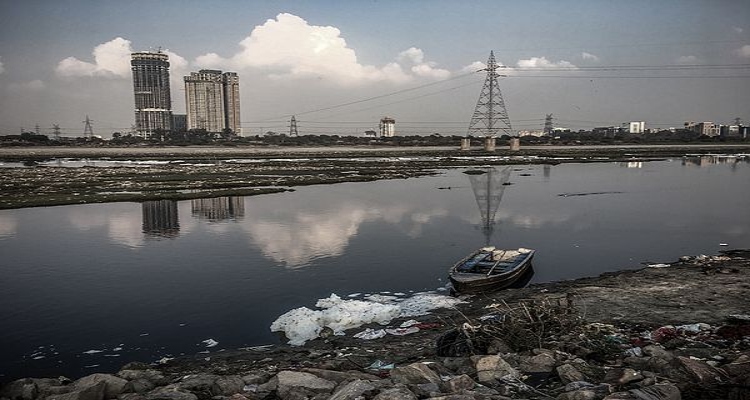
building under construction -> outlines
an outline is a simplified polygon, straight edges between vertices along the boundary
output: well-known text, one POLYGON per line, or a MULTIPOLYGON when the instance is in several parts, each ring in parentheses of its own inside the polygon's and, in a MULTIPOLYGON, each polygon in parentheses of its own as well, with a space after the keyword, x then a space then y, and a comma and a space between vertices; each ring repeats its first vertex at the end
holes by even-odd
POLYGON ((227 129, 236 134, 240 134, 240 114, 239 81, 238 75, 233 72, 223 72, 219 70, 210 70, 204 69, 184 77, 187 114, 187 129, 201 129, 214 133, 221 133, 227 129))
POLYGON ((133 79, 135 106, 135 127, 138 134, 143 137, 148 138, 158 130, 167 131, 172 130, 172 118, 170 84, 168 55, 160 52, 137 52, 131 54, 131 67, 133 79))

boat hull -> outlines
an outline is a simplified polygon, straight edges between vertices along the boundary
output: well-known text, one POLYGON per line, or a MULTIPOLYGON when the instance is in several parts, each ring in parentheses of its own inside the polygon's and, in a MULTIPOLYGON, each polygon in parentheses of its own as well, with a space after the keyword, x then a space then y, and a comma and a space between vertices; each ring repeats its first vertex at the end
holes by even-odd
POLYGON ((489 292, 504 289, 514 285, 523 276, 532 269, 532 260, 535 252, 532 250, 511 269, 502 273, 488 275, 467 273, 459 271, 456 266, 450 271, 449 278, 453 286, 453 290, 458 293, 474 293, 489 292))

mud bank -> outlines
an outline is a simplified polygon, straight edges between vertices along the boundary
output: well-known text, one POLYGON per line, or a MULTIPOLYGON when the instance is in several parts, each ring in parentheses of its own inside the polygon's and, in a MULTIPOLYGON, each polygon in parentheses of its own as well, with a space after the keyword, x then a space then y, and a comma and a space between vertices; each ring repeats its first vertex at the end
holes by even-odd
POLYGON ((375 340, 357 340, 351 335, 321 337, 300 348, 281 345, 255 347, 163 361, 153 365, 130 363, 115 375, 94 374, 72 382, 64 378, 17 380, 0 390, 1 398, 15 400, 119 400, 370 399, 609 399, 748 399, 750 390, 750 250, 733 250, 714 256, 688 256, 669 264, 653 264, 642 269, 609 273, 596 277, 538 285, 464 298, 468 302, 454 309, 416 318, 423 329, 404 336, 389 335, 375 340))
POLYGON ((478 166, 520 164, 553 164, 577 162, 611 162, 648 161, 688 155, 717 154, 749 154, 750 146, 732 145, 690 146, 629 146, 529 147, 517 152, 502 150, 492 153, 441 148, 217 148, 213 147, 95 148, 0 148, 0 164, 5 167, 0 175, 0 209, 123 201, 174 200, 227 196, 245 196, 293 190, 295 186, 408 178, 433 174, 440 169, 478 166), (68 160, 75 160, 76 167, 63 166, 68 160))

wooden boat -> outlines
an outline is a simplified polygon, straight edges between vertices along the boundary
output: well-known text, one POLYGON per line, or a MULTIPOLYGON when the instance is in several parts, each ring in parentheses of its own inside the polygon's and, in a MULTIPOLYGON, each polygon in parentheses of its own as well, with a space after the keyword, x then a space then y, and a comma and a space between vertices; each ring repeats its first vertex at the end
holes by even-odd
POLYGON ((531 268, 531 262, 536 250, 522 248, 507 250, 502 250, 491 246, 481 248, 456 263, 450 270, 449 278, 456 293, 474 293, 491 291, 505 288, 511 286, 531 268))

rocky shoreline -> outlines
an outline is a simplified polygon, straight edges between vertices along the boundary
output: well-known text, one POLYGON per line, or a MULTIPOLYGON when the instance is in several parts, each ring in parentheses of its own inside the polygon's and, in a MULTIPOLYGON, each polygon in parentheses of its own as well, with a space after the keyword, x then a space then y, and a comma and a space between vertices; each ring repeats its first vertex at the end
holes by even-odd
POLYGON ((121 400, 392 399, 540 399, 583 400, 750 399, 750 250, 731 250, 715 256, 684 257, 670 264, 654 264, 642 269, 603 274, 597 277, 537 285, 466 298, 466 305, 417 318, 421 328, 406 336, 390 336, 368 341, 346 336, 324 336, 302 347, 264 346, 169 360, 157 364, 129 363, 115 374, 94 374, 72 381, 66 378, 22 379, 7 383, 0 391, 2 400, 121 400))

